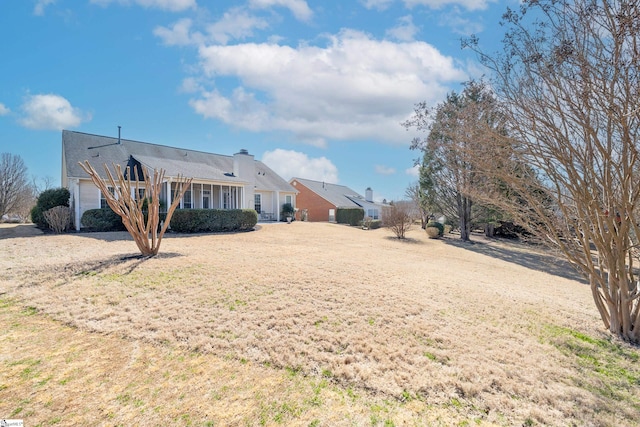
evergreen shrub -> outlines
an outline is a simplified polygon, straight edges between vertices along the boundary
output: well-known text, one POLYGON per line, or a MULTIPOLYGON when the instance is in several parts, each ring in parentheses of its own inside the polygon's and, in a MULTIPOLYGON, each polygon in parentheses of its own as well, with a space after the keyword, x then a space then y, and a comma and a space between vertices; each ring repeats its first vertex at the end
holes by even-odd
POLYGON ((426 228, 433 227, 437 228, 439 232, 438 231, 439 236, 443 236, 444 232, 444 225, 439 222, 435 221, 429 221, 426 225, 425 229, 426 228))
POLYGON ((369 229, 374 230, 372 229, 377 229, 381 228, 382 225, 382 221, 380 220, 371 220, 369 224, 369 229))
POLYGON ((253 209, 238 209, 232 210, 210 209, 182 209, 174 211, 171 221, 171 230, 175 232, 184 233, 243 231, 251 230, 257 224, 258 218, 257 212, 253 209))
POLYGON ((360 208, 353 207, 339 207, 336 211, 336 222, 340 224, 348 224, 351 226, 357 226, 363 222, 364 216, 364 209, 360 208))
POLYGON ((84 212, 81 218, 81 226, 84 230, 88 231, 101 232, 122 231, 126 230, 122 221, 121 217, 110 208, 103 208, 101 209, 91 209, 84 212))
POLYGON ((48 229, 49 225, 44 216, 44 212, 57 206, 62 206, 69 207, 70 191, 66 188, 59 188, 49 189, 42 192, 37 198, 36 205, 31 210, 31 221, 36 224, 38 228, 44 229, 48 229))

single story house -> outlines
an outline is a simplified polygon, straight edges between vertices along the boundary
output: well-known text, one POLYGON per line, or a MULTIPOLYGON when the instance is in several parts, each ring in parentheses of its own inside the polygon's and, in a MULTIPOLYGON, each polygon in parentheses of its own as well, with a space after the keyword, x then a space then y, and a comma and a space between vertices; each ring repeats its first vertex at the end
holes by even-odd
POLYGON ((382 219, 382 208, 389 205, 374 202, 373 197, 373 191, 370 187, 365 190, 365 198, 346 186, 299 178, 292 178, 289 182, 298 192, 296 199, 296 206, 299 212, 306 211, 306 220, 317 222, 324 221, 335 222, 335 212, 337 208, 344 207, 360 207, 364 209, 365 217, 369 217, 373 219, 382 219))
POLYGON ((295 206, 297 190, 263 163, 257 160, 246 150, 241 150, 232 156, 216 154, 123 139, 116 137, 101 136, 66 130, 62 130, 62 185, 71 192, 70 205, 74 211, 76 230, 80 230, 82 214, 87 210, 107 207, 106 200, 98 188, 80 166, 78 162, 88 161, 99 174, 105 178, 104 164, 114 172, 113 164, 120 164, 124 172, 127 166, 146 166, 151 174, 154 169, 165 169, 165 181, 161 196, 168 207, 172 202, 172 197, 178 175, 194 179, 180 202, 179 209, 255 209, 259 214, 259 220, 280 220, 280 213, 285 202, 295 206))

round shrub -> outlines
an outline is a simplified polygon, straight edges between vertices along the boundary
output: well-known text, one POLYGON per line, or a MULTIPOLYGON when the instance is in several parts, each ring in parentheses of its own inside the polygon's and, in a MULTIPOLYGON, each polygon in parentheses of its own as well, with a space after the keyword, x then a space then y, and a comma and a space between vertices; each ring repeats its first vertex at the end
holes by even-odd
POLYGON ((45 190, 39 195, 35 206, 31 211, 31 219, 39 228, 46 229, 50 227, 44 216, 44 212, 57 206, 63 206, 68 207, 69 205, 70 193, 68 189, 61 187, 62 188, 57 188, 45 190))
POLYGON ((438 236, 442 236, 444 233, 444 225, 439 222, 435 221, 429 221, 426 225, 425 229, 432 227, 433 228, 437 228, 438 230, 438 236))
POLYGON ((434 239, 440 237, 440 232, 438 228, 434 226, 429 226, 425 228, 425 230, 429 238, 434 239))

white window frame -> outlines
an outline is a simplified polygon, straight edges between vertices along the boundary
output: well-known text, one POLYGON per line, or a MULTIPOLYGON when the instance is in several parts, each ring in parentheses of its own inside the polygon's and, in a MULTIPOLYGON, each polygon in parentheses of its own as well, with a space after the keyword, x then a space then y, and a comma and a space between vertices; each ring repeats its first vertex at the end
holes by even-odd
MULTIPOLYGON (((99 199, 98 204, 99 202, 99 208, 101 209, 109 207, 106 197, 103 197, 103 193, 100 189, 99 192, 99 199), (103 204, 103 200, 104 202, 104 207, 103 204)), ((110 191, 112 195, 116 195, 114 187, 110 186, 107 186, 108 190, 110 191)))
POLYGON ((256 213, 260 214, 262 210, 262 194, 258 193, 255 193, 254 196, 254 209, 258 212, 256 213), (257 205, 261 209, 255 209, 257 205))

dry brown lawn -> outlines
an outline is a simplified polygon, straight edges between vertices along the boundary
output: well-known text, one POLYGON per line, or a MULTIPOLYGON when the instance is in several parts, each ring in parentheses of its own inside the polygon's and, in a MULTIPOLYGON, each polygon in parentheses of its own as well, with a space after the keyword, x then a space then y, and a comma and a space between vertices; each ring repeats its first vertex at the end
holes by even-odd
POLYGON ((528 425, 633 426, 640 420, 640 350, 610 338, 604 331, 588 288, 569 266, 549 255, 521 244, 478 239, 474 244, 460 244, 453 238, 431 241, 419 227, 409 232, 407 241, 399 241, 387 230, 363 230, 334 224, 297 222, 292 224, 260 224, 256 231, 237 234, 167 235, 156 258, 140 259, 132 239, 125 233, 40 234, 30 226, 0 225, 0 418, 24 418, 26 426, 71 425, 216 425, 386 426, 471 425, 528 425))

